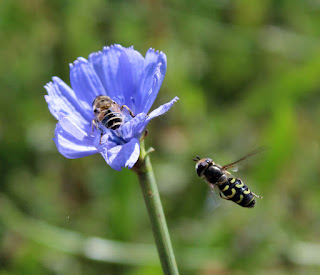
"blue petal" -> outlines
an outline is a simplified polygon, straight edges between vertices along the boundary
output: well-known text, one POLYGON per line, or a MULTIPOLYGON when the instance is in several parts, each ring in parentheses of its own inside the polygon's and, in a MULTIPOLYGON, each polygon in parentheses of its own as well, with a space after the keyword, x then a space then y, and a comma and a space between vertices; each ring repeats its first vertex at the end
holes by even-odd
POLYGON ((92 131, 92 127, 86 129, 82 129, 79 124, 77 120, 70 116, 66 116, 60 113, 59 117, 59 121, 58 123, 63 130, 67 132, 78 140, 82 142, 86 145, 90 146, 93 144, 93 140, 90 134, 92 131))
POLYGON ((129 142, 123 145, 115 145, 114 143, 110 143, 106 146, 101 146, 100 151, 101 154, 104 158, 108 165, 109 165, 115 170, 120 171, 123 167, 127 167, 131 169, 137 161, 139 157, 140 151, 140 147, 139 140, 135 138, 129 142))
POLYGON ((107 95, 121 105, 126 104, 135 114, 135 99, 139 91, 139 85, 144 65, 144 60, 140 53, 131 48, 125 48, 119 45, 113 45, 115 46, 105 47, 102 52, 93 53, 88 57, 96 73, 99 77, 107 95))
POLYGON ((75 124, 67 117, 62 117, 57 125, 55 132, 55 136, 54 140, 58 149, 61 154, 67 158, 72 158, 70 159, 85 157, 97 153, 98 151, 96 147, 92 146, 93 141, 91 137, 90 137, 75 124))
POLYGON ((77 118, 82 125, 86 125, 90 119, 92 111, 85 109, 77 99, 75 94, 73 90, 65 83, 57 77, 53 77, 53 82, 48 83, 45 87, 48 93, 49 94, 44 96, 48 104, 48 107, 53 116, 58 119, 60 113, 68 114, 77 118))
POLYGON ((167 67, 167 62, 166 55, 162 52, 152 50, 154 49, 149 49, 146 55, 144 69, 140 85, 140 98, 138 98, 136 103, 137 107, 137 113, 142 113, 140 112, 148 113, 150 109, 156 98, 165 75, 167 67))
POLYGON ((75 64, 70 64, 70 79, 71 85, 78 99, 83 107, 87 110, 92 110, 92 103, 95 98, 99 95, 105 94, 105 90, 100 81, 91 64, 85 58, 80 57, 73 63, 75 64))
POLYGON ((172 107, 174 103, 178 101, 179 99, 180 98, 176 97, 169 102, 160 106, 156 109, 151 112, 146 119, 147 123, 152 119, 165 113, 172 107))
POLYGON ((146 118, 142 120, 142 119, 135 125, 134 126, 134 135, 137 136, 141 136, 141 135, 149 122, 154 118, 163 114, 166 113, 178 99, 180 98, 176 97, 169 102, 160 106, 156 109, 151 112, 146 118))
POLYGON ((144 113, 140 113, 132 119, 123 125, 121 128, 123 138, 127 141, 131 140, 133 138, 138 138, 141 136, 143 129, 141 131, 141 125, 146 119, 147 115, 144 113))

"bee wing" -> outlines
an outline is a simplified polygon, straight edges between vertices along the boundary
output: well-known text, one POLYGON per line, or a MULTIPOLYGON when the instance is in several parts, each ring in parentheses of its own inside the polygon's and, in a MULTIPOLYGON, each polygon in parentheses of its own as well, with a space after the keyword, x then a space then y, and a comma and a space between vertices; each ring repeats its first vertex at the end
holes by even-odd
POLYGON ((130 109, 128 109, 125 107, 124 106, 121 110, 122 115, 124 119, 124 122, 126 122, 132 119, 132 116, 129 110, 130 109))

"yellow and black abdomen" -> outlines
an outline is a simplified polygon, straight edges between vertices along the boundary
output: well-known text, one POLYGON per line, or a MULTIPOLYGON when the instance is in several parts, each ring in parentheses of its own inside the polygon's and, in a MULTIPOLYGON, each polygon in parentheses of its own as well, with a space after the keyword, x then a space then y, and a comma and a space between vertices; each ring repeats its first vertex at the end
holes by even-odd
POLYGON ((230 178, 225 183, 221 184, 218 185, 218 186, 220 190, 226 198, 226 199, 231 200, 241 206, 250 208, 255 206, 255 197, 246 185, 240 179, 230 178))

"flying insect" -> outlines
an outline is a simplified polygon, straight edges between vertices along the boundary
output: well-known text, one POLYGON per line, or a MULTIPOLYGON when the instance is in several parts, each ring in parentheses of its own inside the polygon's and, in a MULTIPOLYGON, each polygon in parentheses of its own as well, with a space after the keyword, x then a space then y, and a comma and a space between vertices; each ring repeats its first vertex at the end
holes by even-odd
POLYGON ((256 202, 255 198, 262 198, 251 191, 247 186, 241 179, 232 177, 230 172, 226 171, 234 166, 238 163, 246 159, 251 156, 255 155, 259 151, 254 151, 236 161, 226 165, 222 166, 216 163, 210 158, 202 158, 202 159, 198 156, 192 160, 197 161, 195 168, 197 173, 199 177, 203 178, 209 185, 213 189, 217 186, 219 189, 219 194, 222 199, 230 200, 243 207, 250 208, 254 207, 256 202))

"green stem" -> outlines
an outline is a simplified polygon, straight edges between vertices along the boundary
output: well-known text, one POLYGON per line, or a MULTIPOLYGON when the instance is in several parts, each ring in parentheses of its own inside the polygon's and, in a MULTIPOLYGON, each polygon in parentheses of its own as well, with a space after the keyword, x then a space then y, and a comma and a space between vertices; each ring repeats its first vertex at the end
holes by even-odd
POLYGON ((133 169, 138 175, 145 202, 149 215, 155 240, 157 247, 159 256, 164 274, 179 274, 173 251, 167 226, 161 202, 150 159, 148 154, 152 149, 147 152, 145 150, 144 143, 142 140, 141 145, 140 157, 138 161, 133 169))

